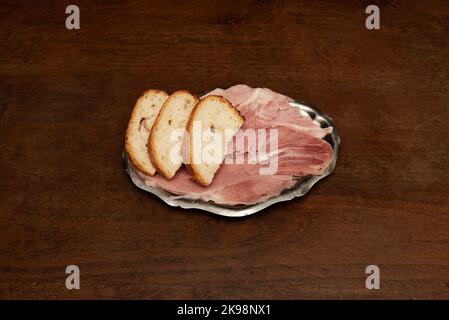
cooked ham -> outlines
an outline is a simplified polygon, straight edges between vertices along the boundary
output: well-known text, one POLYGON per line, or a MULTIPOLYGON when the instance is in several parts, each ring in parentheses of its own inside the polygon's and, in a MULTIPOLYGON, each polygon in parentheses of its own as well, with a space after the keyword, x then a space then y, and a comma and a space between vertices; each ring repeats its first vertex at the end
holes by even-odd
POLYGON ((319 138, 322 138, 333 131, 331 127, 322 128, 307 115, 302 114, 298 109, 291 107, 289 103, 293 101, 293 99, 265 88, 251 88, 246 85, 236 85, 226 90, 220 89, 215 89, 206 95, 221 95, 233 104, 246 119, 242 131, 246 128, 260 128, 279 127, 286 126, 319 138))
POLYGON ((194 182, 186 169, 180 169, 172 180, 167 180, 160 175, 150 177, 140 174, 147 185, 158 187, 180 196, 214 202, 219 204, 234 205, 240 204, 247 205, 264 201, 279 194, 284 190, 293 187, 297 181, 297 177, 301 177, 309 175, 321 175, 328 166, 332 158, 333 148, 322 138, 332 131, 332 128, 322 128, 307 115, 302 114, 299 110, 290 106, 291 98, 264 88, 251 88, 245 85, 237 85, 225 90, 217 88, 206 95, 221 95, 231 102, 245 118, 245 123, 242 128, 242 133, 247 129, 267 129, 266 140, 254 145, 246 142, 242 151, 235 146, 236 136, 233 140, 234 144, 209 187, 203 187, 194 182), (267 168, 272 161, 277 161, 275 171, 269 175, 261 175, 261 168, 267 168), (243 163, 235 163, 235 159, 240 155, 244 159, 243 163), (269 129, 277 129, 277 136, 273 135, 269 129), (255 161, 249 161, 250 157, 255 156, 255 161), (273 143, 277 143, 277 148, 272 148, 273 143), (260 157, 261 152, 264 157, 260 157))
POLYGON ((206 201, 212 201, 216 203, 230 205, 245 204, 249 204, 263 201, 276 195, 285 189, 291 188, 296 182, 291 175, 284 175, 262 176, 258 175, 257 165, 243 164, 237 165, 223 164, 209 187, 203 187, 194 182, 191 177, 184 168, 180 169, 172 180, 167 180, 160 175, 156 175, 151 177, 141 175, 144 179, 147 185, 161 188, 178 195, 193 199, 200 199, 206 201))

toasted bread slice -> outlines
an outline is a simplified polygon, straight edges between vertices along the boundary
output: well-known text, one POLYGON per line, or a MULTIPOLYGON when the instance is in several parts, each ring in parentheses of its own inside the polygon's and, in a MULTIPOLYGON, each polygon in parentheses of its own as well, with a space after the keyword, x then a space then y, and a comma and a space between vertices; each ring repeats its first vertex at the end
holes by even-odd
POLYGON ((193 175, 195 180, 200 184, 204 186, 210 185, 226 154, 227 146, 244 122, 244 118, 240 114, 226 99, 220 96, 210 95, 201 100, 192 111, 187 128, 190 137, 189 144, 189 170, 193 175), (220 141, 214 144, 213 141, 220 141))
POLYGON ((147 149, 148 137, 154 122, 162 106, 168 97, 168 94, 159 90, 148 90, 137 101, 133 111, 127 128, 125 140, 125 146, 128 157, 134 166, 145 175, 149 175, 151 176, 155 174, 155 169, 150 160, 147 149))
POLYGON ((148 150, 150 159, 156 170, 166 178, 171 180, 182 164, 181 144, 184 132, 192 110, 199 100, 198 98, 187 91, 182 90, 172 93, 165 102, 160 111, 151 130, 148 145, 148 150))

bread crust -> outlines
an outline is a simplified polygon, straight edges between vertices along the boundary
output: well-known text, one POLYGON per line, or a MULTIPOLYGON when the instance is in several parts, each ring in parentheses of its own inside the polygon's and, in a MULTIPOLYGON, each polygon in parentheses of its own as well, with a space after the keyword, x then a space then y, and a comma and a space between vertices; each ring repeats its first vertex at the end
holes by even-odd
MULTIPOLYGON (((197 111, 201 108, 203 104, 210 100, 215 99, 219 100, 226 105, 226 107, 230 110, 243 121, 244 123, 245 119, 236 108, 234 108, 230 102, 222 96, 216 95, 209 95, 198 102, 192 111, 188 122, 186 127, 189 135, 191 137, 193 129, 193 120, 195 117, 197 111)), ((192 143, 189 143, 189 165, 186 164, 187 169, 192 175, 194 180, 198 182, 201 185, 205 187, 211 185, 199 175, 197 166, 193 162, 192 143)))
POLYGON ((164 103, 156 118, 154 123, 151 129, 148 139, 148 153, 151 162, 155 168, 158 173, 159 173, 167 179, 171 179, 175 176, 171 176, 165 169, 162 163, 160 163, 156 156, 155 139, 152 133, 160 122, 165 114, 167 109, 167 105, 174 99, 176 94, 188 94, 192 96, 195 100, 195 106, 199 103, 200 99, 197 96, 186 90, 178 90, 173 92, 169 97, 164 103))
POLYGON ((131 133, 133 129, 132 126, 133 122, 136 120, 135 118, 137 114, 137 107, 141 102, 147 94, 159 94, 169 96, 165 91, 156 89, 149 89, 141 94, 141 95, 136 102, 133 109, 130 119, 128 123, 126 132, 125 137, 125 148, 128 158, 134 167, 138 169, 141 172, 146 175, 152 176, 156 173, 148 170, 141 164, 135 152, 132 147, 131 142, 131 133))

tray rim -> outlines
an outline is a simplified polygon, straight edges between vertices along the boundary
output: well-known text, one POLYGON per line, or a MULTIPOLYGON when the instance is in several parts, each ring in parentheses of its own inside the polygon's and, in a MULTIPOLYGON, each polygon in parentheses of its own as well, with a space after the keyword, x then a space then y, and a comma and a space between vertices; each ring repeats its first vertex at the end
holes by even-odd
POLYGON ((122 154, 122 158, 125 171, 130 177, 135 186, 156 196, 172 207, 180 207, 184 209, 197 209, 209 212, 215 214, 228 217, 243 217, 251 215, 279 202, 289 201, 295 198, 305 196, 317 182, 331 174, 334 171, 340 147, 340 138, 334 122, 332 118, 318 109, 314 105, 301 100, 295 100, 289 103, 293 107, 298 108, 301 112, 305 112, 321 125, 329 126, 333 128, 332 133, 328 134, 325 138, 329 136, 334 151, 332 160, 321 176, 310 175, 307 180, 302 183, 298 183, 293 187, 284 191, 280 194, 265 201, 246 206, 225 206, 196 199, 190 199, 177 195, 168 192, 163 189, 146 185, 143 179, 139 177, 130 163, 124 148, 122 154))

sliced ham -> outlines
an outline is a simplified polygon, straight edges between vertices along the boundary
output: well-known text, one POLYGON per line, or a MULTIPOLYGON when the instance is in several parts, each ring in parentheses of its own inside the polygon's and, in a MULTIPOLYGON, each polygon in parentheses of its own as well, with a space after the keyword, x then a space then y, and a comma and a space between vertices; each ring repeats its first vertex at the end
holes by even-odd
POLYGON ((180 169, 172 180, 167 180, 160 175, 151 176, 146 176, 140 175, 145 181, 147 185, 161 188, 177 195, 192 199, 200 199, 204 201, 211 201, 216 203, 229 205, 246 204, 246 205, 263 201, 277 195, 285 189, 291 188, 296 182, 292 175, 284 175, 262 176, 257 174, 257 165, 243 164, 239 165, 235 164, 223 164, 210 186, 203 187, 194 182, 191 177, 184 168, 180 169))
POLYGON ((226 90, 220 89, 215 89, 206 95, 221 95, 228 100, 244 115, 246 120, 242 129, 249 128, 263 128, 287 126, 299 131, 302 131, 316 137, 321 138, 332 132, 332 127, 322 128, 307 115, 302 114, 298 109, 290 106, 291 98, 275 92, 266 88, 259 88, 253 89, 246 85, 236 85, 226 90))
POLYGON ((147 185, 158 187, 180 196, 195 199, 229 205, 235 205, 239 204, 248 205, 264 201, 279 194, 284 190, 293 187, 296 182, 296 177, 311 175, 321 175, 328 166, 333 156, 333 148, 322 138, 332 131, 332 128, 322 128, 307 115, 302 114, 299 110, 290 106, 293 99, 265 88, 251 88, 245 85, 237 85, 225 90, 217 88, 206 95, 221 95, 232 103, 246 119, 241 131, 242 134, 247 129, 266 129, 267 134, 261 143, 253 144, 246 142, 241 150, 235 147, 237 136, 233 138, 233 143, 224 162, 215 176, 210 186, 203 187, 194 182, 189 174, 184 168, 179 171, 172 180, 167 180, 160 175, 149 177, 139 173, 147 185), (266 175, 260 173, 269 167, 276 163, 276 169, 272 174, 266 175), (235 163, 236 156, 244 162, 235 163), (277 136, 268 129, 276 129, 277 136))

